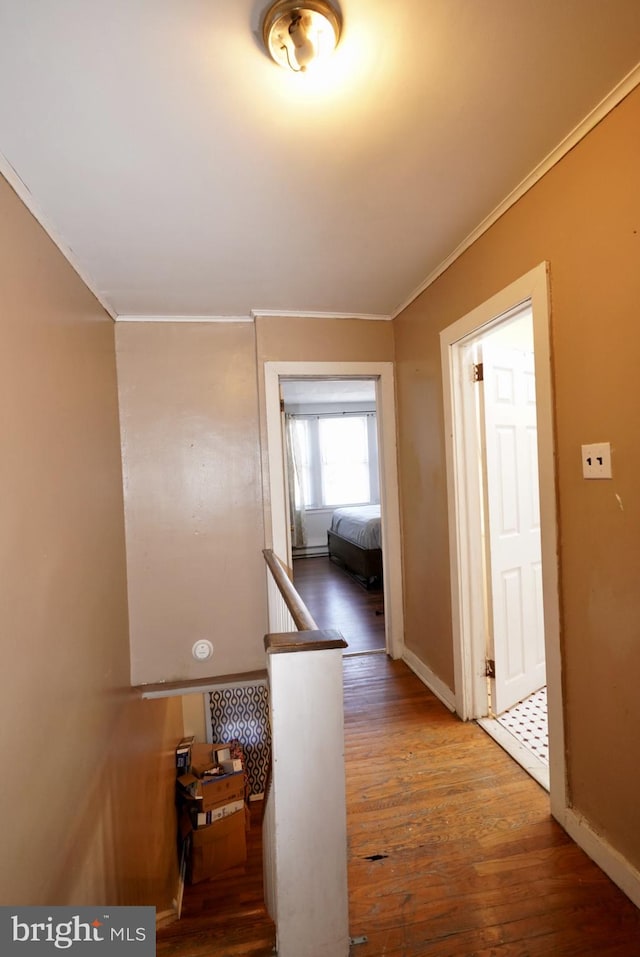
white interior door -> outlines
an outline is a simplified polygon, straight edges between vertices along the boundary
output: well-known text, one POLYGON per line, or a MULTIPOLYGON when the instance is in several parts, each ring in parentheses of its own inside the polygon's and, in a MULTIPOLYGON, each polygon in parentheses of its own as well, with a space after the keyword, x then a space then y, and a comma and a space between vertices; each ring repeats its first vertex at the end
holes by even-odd
POLYGON ((486 471, 485 494, 487 509, 487 573, 489 597, 489 633, 493 648, 489 655, 495 662, 495 677, 492 681, 492 711, 498 715, 546 684, 537 445, 536 405, 532 322, 530 314, 517 321, 523 324, 525 341, 516 345, 506 343, 499 332, 482 339, 484 429, 486 471))

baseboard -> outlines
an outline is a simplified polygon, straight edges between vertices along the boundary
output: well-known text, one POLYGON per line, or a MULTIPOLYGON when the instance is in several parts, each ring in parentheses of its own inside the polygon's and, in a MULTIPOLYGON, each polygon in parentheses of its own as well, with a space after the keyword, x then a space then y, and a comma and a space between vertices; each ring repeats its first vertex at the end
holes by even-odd
MULTIPOLYGON (((636 870, 629 862, 600 835, 595 832, 584 817, 572 808, 566 808, 559 822, 576 843, 626 895, 636 906, 640 909, 640 871, 636 870)), ((404 648, 403 659, 408 666, 448 709, 455 713, 455 697, 449 688, 412 652, 404 648)))
POLYGON ((640 909, 640 873, 616 850, 600 835, 595 832, 584 817, 572 808, 566 808, 564 820, 560 822, 572 838, 585 852, 629 898, 640 909))
POLYGON ((300 548, 293 548, 292 559, 320 557, 328 557, 328 549, 326 545, 321 546, 308 546, 300 548))
POLYGON ((171 907, 162 911, 156 912, 156 930, 169 925, 180 919, 183 902, 185 883, 187 858, 186 857, 186 842, 182 848, 181 858, 179 864, 179 873, 175 897, 173 898, 171 907))
POLYGON ((178 920, 178 914, 175 906, 165 910, 156 912, 156 930, 166 927, 178 920))
POLYGON ((405 647, 403 651, 402 659, 407 665, 428 688, 451 712, 455 712, 455 696, 449 687, 440 679, 411 651, 405 647))

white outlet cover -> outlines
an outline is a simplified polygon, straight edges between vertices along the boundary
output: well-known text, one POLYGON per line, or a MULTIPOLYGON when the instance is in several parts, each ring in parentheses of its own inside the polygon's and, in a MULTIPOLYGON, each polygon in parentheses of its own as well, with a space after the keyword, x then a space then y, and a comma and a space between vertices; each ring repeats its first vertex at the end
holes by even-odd
POLYGON ((213 644, 208 640, 204 639, 200 639, 193 644, 192 651, 193 658, 199 661, 203 661, 207 660, 213 656, 213 644))
POLYGON ((611 456, 611 447, 609 442, 604 443, 595 443, 586 445, 582 445, 582 463, 583 477, 586 479, 612 479, 611 456))

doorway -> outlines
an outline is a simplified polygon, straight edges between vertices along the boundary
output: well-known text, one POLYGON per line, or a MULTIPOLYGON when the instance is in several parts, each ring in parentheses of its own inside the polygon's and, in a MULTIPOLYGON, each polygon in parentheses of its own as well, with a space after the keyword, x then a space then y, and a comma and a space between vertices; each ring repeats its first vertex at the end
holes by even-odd
POLYGON ((280 384, 283 379, 361 378, 375 381, 381 515, 381 530, 382 548, 385 558, 382 571, 384 599, 385 643, 387 653, 393 658, 401 658, 404 650, 399 495, 398 488, 395 413, 395 392, 393 362, 265 362, 265 421, 267 441, 269 507, 265 514, 265 527, 271 530, 271 548, 291 569, 292 565, 292 547, 290 538, 280 400, 280 384))
POLYGON ((479 724, 548 791, 548 725, 546 709, 546 682, 541 571, 541 552, 533 320, 530 302, 526 302, 491 325, 466 338, 459 346, 460 384, 465 393, 462 409, 473 411, 473 421, 466 423, 471 452, 479 464, 483 574, 485 586, 486 624, 484 635, 478 632, 477 659, 485 655, 487 703, 479 724))
POLYGON ((294 586, 321 630, 338 629, 347 642, 344 657, 386 652, 382 566, 380 486, 377 434, 376 379, 308 378, 281 378, 280 383, 284 420, 286 475, 292 545, 292 569, 294 586))
MULTIPOLYGON (((552 805, 561 813, 565 806, 565 777, 560 666, 554 458, 549 333, 549 302, 546 264, 542 264, 442 332, 441 341, 447 447, 447 464, 456 694, 456 710, 463 719, 486 719, 490 714, 490 693, 495 701, 505 689, 498 690, 496 679, 487 676, 492 667, 486 644, 495 651, 495 670, 501 669, 502 685, 508 685, 509 673, 528 669, 512 668, 504 656, 510 653, 494 643, 494 617, 517 611, 510 622, 516 641, 517 656, 524 657, 522 642, 525 629, 533 638, 535 666, 546 663, 549 740, 549 786, 552 805), (486 433, 486 411, 471 389, 473 373, 468 358, 481 352, 489 358, 514 319, 530 314, 533 336, 537 437, 524 456, 536 452, 539 483, 539 558, 531 557, 529 598, 525 599, 519 586, 497 596, 491 584, 491 556, 487 547, 491 538, 489 499, 497 499, 503 518, 508 518, 515 502, 487 488, 481 465, 487 449, 480 447, 478 436, 486 433), (540 621, 530 598, 538 588, 540 621), (479 429, 480 411, 485 419, 483 429, 479 429)), ((504 567, 495 573, 505 585, 504 567)), ((523 754, 508 749, 521 764, 523 754)), ((497 455, 505 453, 497 440, 497 455)))

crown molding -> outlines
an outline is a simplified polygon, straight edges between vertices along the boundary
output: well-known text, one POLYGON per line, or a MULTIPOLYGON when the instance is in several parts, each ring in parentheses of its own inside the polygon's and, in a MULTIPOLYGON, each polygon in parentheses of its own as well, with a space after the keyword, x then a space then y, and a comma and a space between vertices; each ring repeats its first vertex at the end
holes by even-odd
POLYGON ((202 315, 185 316, 177 315, 160 315, 156 316, 148 315, 117 315, 114 320, 118 323, 208 323, 253 323, 253 318, 250 316, 224 316, 202 315))
POLYGON ((390 318, 394 319, 412 303, 432 284, 478 239, 510 208, 526 193, 615 108, 628 95, 640 84, 640 63, 638 63, 620 82, 519 184, 427 277, 393 313, 390 318))
POLYGON ((287 318, 310 319, 351 319, 371 321, 391 321, 394 317, 391 315, 337 312, 321 312, 285 310, 251 309, 251 315, 254 319, 261 318, 287 318))

